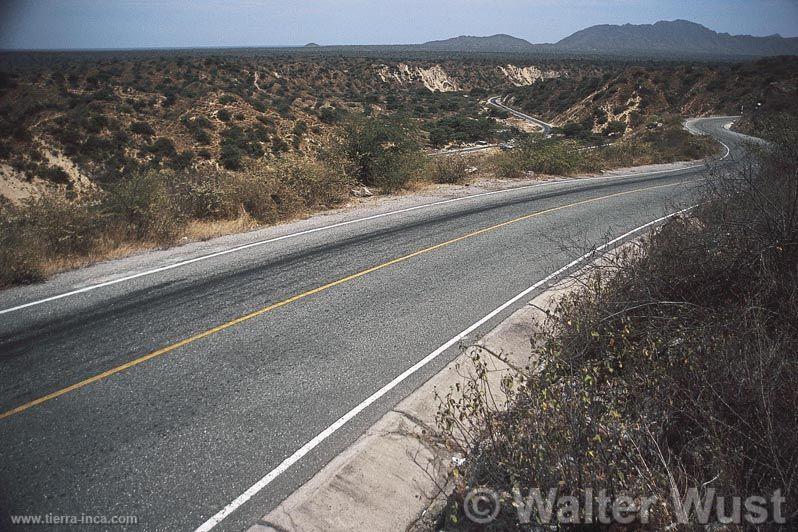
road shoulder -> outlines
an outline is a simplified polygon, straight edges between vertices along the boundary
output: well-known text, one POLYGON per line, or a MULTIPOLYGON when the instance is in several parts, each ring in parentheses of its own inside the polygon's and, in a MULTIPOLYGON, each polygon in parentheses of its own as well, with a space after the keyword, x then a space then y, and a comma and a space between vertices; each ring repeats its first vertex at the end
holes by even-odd
POLYGON ((248 532, 262 532, 280 530, 325 531, 427 529, 445 501, 450 473, 460 458, 436 439, 436 415, 439 403, 437 395, 443 396, 474 375, 472 358, 477 350, 488 368, 487 382, 500 408, 505 400, 500 391, 501 378, 531 364, 532 348, 530 340, 541 329, 547 310, 551 310, 562 295, 576 286, 572 278, 567 278, 540 294, 500 323, 473 346, 465 348, 455 360, 400 402, 373 425, 354 443, 325 466, 312 478, 250 528, 248 532))

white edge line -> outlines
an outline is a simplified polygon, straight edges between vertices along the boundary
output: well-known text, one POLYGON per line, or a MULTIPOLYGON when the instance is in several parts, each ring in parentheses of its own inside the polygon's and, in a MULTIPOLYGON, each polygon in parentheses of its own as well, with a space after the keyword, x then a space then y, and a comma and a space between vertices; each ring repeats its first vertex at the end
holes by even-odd
MULTIPOLYGON (((100 283, 87 286, 74 290, 0 310, 0 315, 6 314, 105 287, 174 269, 194 263, 279 241, 362 222, 421 209, 497 194, 551 185, 575 183, 603 179, 617 179, 631 177, 640 177, 685 171, 706 166, 706 162, 676 169, 649 172, 570 179, 509 188, 481 193, 423 204, 319 227, 268 239, 249 243, 220 251, 137 273, 100 283)), ((718 140, 726 149, 726 153, 720 160, 727 158, 731 150, 726 144, 718 140)))
POLYGON ((518 294, 452 338, 409 368, 367 398, 305 444, 221 510, 198 527, 194 532, 206 532, 211 530, 228 516, 242 506, 284 472, 310 452, 349 421, 452 346, 479 327, 530 293, 584 261, 607 249, 622 240, 644 229, 695 208, 697 204, 654 220, 638 227, 602 245, 574 260, 518 294))

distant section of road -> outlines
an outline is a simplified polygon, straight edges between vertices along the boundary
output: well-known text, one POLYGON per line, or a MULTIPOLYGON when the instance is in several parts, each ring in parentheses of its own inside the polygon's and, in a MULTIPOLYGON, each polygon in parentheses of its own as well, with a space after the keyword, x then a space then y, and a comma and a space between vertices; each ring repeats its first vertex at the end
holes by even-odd
POLYGON ((471 153, 476 152, 483 151, 494 148, 498 148, 500 144, 486 144, 482 145, 470 146, 466 147, 443 150, 431 153, 431 156, 435 157, 442 156, 471 153))
POLYGON ((540 127, 543 134, 547 136, 551 134, 551 130, 555 127, 553 125, 514 109, 502 103, 503 97, 495 96, 488 99, 489 105, 507 112, 513 116, 530 122, 540 127))
MULTIPOLYGON (((541 128, 542 132, 546 135, 550 135, 550 131, 554 126, 509 107, 501 103, 502 98, 497 96, 488 99, 488 104, 492 106, 505 111, 516 117, 530 122, 541 128)), ((464 154, 483 151, 502 146, 499 144, 486 144, 484 145, 470 146, 462 148, 458 148, 438 151, 431 154, 433 156, 443 156, 459 154, 464 154)))
MULTIPOLYGON (((180 257, 180 249, 170 251, 168 263, 146 260, 158 253, 127 259, 138 267, 125 273, 100 264, 81 274, 62 274, 43 284, 0 292, 0 309, 17 309, 0 315, 0 438, 3 443, 0 483, 0 528, 6 528, 10 514, 92 515, 102 513, 137 516, 141 529, 194 529, 239 500, 216 528, 238 531, 271 509, 356 439, 373 422, 452 359, 459 350, 446 342, 475 323, 481 323, 464 342, 489 329, 518 306, 481 320, 521 292, 578 257, 588 248, 695 202, 705 165, 699 163, 676 170, 553 182, 456 198, 440 196, 424 204, 376 214, 351 213, 331 224, 329 215, 206 243, 211 254, 180 257), (420 366, 434 352, 437 357, 420 366)), ((734 165, 742 140, 722 127, 730 119, 701 119, 690 126, 725 143, 730 155, 714 164, 734 165)))

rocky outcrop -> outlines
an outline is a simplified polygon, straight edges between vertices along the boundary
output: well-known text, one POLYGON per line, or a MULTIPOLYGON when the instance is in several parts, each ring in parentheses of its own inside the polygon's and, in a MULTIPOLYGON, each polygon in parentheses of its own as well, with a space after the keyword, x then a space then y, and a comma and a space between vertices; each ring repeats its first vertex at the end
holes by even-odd
POLYGON ((392 69, 386 65, 381 65, 377 72, 378 75, 383 82, 395 82, 401 85, 407 85, 419 82, 423 84, 428 90, 433 91, 448 92, 461 90, 457 81, 450 77, 447 73, 441 66, 437 64, 427 68, 417 66, 411 67, 405 63, 399 63, 396 68, 392 69))
POLYGON ((531 85, 540 80, 561 77, 565 73, 553 70, 542 70, 535 66, 520 67, 510 64, 509 65, 496 67, 506 79, 515 86, 526 86, 531 85))

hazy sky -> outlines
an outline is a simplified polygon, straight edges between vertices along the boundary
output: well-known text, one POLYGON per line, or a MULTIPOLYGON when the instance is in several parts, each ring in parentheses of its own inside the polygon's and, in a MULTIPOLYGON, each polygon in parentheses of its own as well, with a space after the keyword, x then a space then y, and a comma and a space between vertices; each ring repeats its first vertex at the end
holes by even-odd
POLYGON ((681 18, 701 23, 717 31, 761 35, 779 33, 785 36, 798 36, 798 0, 410 0, 367 1, 363 0, 32 0, 0 0, 0 48, 106 48, 216 46, 300 45, 313 41, 322 44, 373 44, 414 43, 464 34, 477 35, 508 33, 535 42, 554 42, 583 27, 604 23, 644 23, 681 18))

